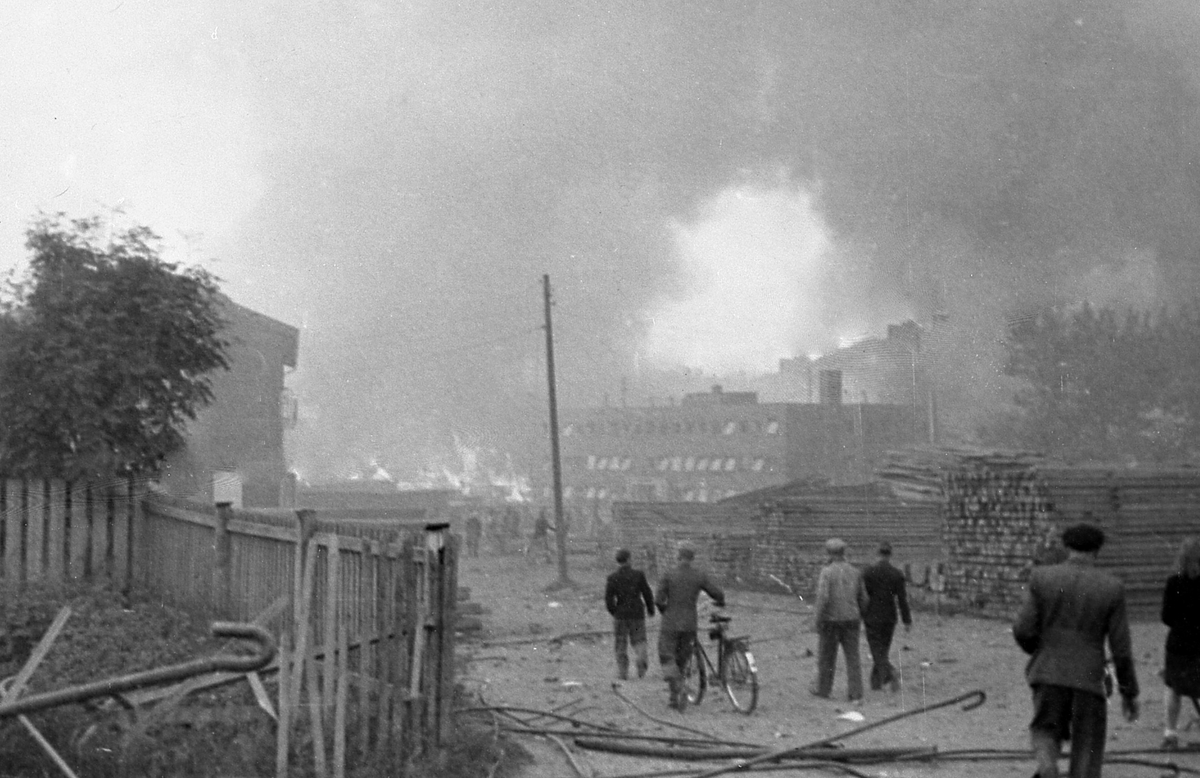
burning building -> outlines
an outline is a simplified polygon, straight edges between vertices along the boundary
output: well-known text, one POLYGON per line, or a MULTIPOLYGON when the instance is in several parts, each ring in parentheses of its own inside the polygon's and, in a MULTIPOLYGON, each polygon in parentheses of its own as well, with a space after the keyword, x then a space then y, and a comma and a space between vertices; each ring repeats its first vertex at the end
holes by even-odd
POLYGON ((560 421, 564 500, 576 510, 591 513, 605 510, 613 500, 712 502, 744 492, 803 479, 821 479, 837 485, 871 481, 876 466, 888 450, 923 441, 927 436, 925 416, 910 403, 843 403, 842 372, 828 369, 817 374, 821 393, 818 403, 759 402, 757 392, 726 392, 716 385, 710 392, 686 395, 677 403, 639 407, 607 407, 564 411, 560 421))

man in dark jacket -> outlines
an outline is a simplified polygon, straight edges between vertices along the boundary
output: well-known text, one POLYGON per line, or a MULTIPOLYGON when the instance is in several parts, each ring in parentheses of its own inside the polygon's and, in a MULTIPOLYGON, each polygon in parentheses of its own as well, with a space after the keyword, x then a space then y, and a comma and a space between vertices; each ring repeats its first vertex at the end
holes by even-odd
POLYGON ((718 607, 725 607, 724 591, 703 572, 692 567, 694 550, 684 547, 678 551, 678 566, 664 575, 658 585, 655 598, 661 616, 658 646, 659 658, 670 693, 670 706, 682 712, 686 708, 687 698, 683 685, 682 669, 693 651, 698 627, 696 608, 700 592, 706 592, 718 607))
POLYGON ((866 637, 873 664, 870 676, 870 685, 873 690, 878 690, 888 683, 893 692, 898 691, 900 680, 889 660, 889 653, 897 622, 897 610, 907 632, 911 629, 912 621, 906 593, 905 575, 891 564, 892 547, 887 541, 880 544, 878 561, 863 572, 863 581, 869 599, 863 617, 866 637))
POLYGON ((629 663, 628 646, 632 645, 636 655, 638 677, 643 678, 648 668, 648 657, 645 620, 647 615, 653 616, 655 612, 653 593, 643 572, 632 567, 630 550, 622 548, 615 553, 619 568, 607 577, 605 596, 606 607, 614 621, 614 646, 619 679, 627 680, 629 663))
POLYGON ((1058 778, 1058 751, 1063 740, 1071 740, 1070 771, 1071 778, 1100 778, 1106 736, 1105 641, 1111 652, 1124 715, 1131 722, 1138 717, 1138 692, 1123 586, 1119 580, 1094 566, 1104 539, 1103 530, 1087 523, 1070 526, 1061 536, 1069 557, 1063 563, 1033 568, 1030 578, 1027 597, 1013 625, 1013 635, 1020 647, 1031 656, 1025 673, 1032 690, 1034 713, 1030 726, 1031 740, 1040 778, 1058 778))

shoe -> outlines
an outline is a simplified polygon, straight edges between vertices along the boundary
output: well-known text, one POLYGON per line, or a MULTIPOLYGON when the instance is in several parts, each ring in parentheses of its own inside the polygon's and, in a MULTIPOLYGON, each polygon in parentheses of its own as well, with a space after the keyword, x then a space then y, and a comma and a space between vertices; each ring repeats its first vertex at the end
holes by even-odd
POLYGON ((860 694, 859 696, 848 696, 848 702, 853 703, 862 702, 863 698, 860 694))
POLYGON ((637 669, 637 674, 639 679, 644 678, 646 674, 648 669, 648 665, 643 663, 639 663, 637 669))
POLYGON ((901 685, 899 679, 893 678, 890 683, 890 689, 892 693, 897 693, 901 690, 901 685))
POLYGON ((1180 748, 1178 735, 1174 734, 1167 734, 1164 737, 1160 745, 1160 750, 1175 751, 1180 748))
POLYGON ((824 699, 830 699, 830 694, 820 692, 820 691, 815 688, 809 687, 809 693, 813 696, 824 699))

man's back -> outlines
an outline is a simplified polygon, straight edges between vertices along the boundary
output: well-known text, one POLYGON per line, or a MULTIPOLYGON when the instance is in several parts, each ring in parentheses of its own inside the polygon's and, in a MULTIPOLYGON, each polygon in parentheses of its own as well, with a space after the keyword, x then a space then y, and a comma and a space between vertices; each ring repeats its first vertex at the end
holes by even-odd
POLYGON ((912 623, 906 593, 906 583, 904 574, 884 558, 864 570, 862 575, 868 598, 867 607, 862 619, 868 623, 891 624, 897 622, 897 606, 903 623, 912 623))
POLYGON ((861 574, 857 568, 842 559, 828 564, 819 572, 817 590, 816 617, 818 621, 858 621, 866 604, 866 596, 861 574))
POLYGON ((718 605, 724 606, 724 591, 712 581, 707 574, 688 565, 682 564, 664 575, 658 586, 655 599, 661 614, 661 631, 695 631, 697 627, 696 604, 701 591, 708 593, 718 605))
POLYGON ((1132 648, 1123 587, 1119 580, 1087 562, 1072 560, 1060 564, 1035 568, 1029 582, 1029 595, 1013 626, 1014 636, 1023 649, 1032 654, 1026 673, 1030 684, 1044 683, 1074 688, 1104 695, 1105 642, 1107 638, 1121 687, 1136 697, 1137 687, 1133 672, 1132 648))
POLYGON ((648 613, 653 616, 654 610, 653 595, 643 572, 626 565, 619 568, 607 577, 605 598, 607 611, 616 618, 625 619, 635 619, 642 618, 648 613))

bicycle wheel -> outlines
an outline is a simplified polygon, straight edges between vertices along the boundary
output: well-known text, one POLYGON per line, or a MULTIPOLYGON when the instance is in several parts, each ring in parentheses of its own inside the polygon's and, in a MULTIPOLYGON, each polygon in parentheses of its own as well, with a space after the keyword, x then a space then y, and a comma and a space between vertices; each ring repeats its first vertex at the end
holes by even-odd
POLYGON ((753 655, 748 646, 736 643, 731 646, 726 654, 721 680, 727 695, 734 707, 740 712, 747 714, 752 713, 757 704, 758 690, 757 668, 753 655))
POLYGON ((705 695, 708 683, 708 675, 705 658, 702 647, 697 639, 683 670, 683 687, 687 701, 691 705, 699 704, 705 695))

